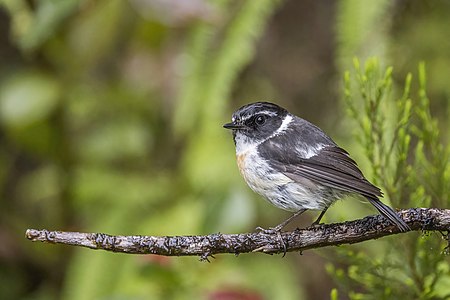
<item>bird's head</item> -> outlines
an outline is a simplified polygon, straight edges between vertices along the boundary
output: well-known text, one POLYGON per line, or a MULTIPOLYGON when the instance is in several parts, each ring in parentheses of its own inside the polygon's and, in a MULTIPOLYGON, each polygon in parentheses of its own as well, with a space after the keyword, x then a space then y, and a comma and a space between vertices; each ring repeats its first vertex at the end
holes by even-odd
POLYGON ((257 144, 284 130, 291 118, 287 110, 275 104, 267 102, 258 102, 244 105, 232 114, 232 122, 223 125, 224 128, 232 130, 234 139, 237 146, 239 138, 249 144, 257 144))

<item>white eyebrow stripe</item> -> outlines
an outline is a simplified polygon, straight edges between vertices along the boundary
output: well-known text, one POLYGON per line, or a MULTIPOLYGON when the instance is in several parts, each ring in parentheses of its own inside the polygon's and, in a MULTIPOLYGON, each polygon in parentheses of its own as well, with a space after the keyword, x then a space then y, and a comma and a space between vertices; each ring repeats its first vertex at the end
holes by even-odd
POLYGON ((277 114, 276 112, 270 111, 261 111, 259 112, 255 115, 262 114, 263 114, 271 116, 276 116, 277 114))
POLYGON ((277 114, 276 112, 268 111, 259 111, 259 112, 252 114, 247 114, 242 116, 241 119, 243 121, 250 119, 250 118, 261 114, 271 116, 276 116, 277 114))

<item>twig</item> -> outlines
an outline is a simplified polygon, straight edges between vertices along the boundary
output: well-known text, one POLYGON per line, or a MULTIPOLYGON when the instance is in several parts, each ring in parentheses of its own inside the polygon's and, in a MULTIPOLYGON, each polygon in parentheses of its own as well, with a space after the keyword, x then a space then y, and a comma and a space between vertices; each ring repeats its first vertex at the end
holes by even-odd
MULTIPOLYGON (((203 236, 114 236, 101 233, 90 233, 68 232, 28 229, 25 236, 30 240, 49 243, 62 244, 133 254, 154 254, 168 256, 199 256, 206 261, 213 254, 226 253, 236 254, 254 252, 261 252, 271 254, 284 252, 284 250, 277 236, 260 232, 239 234, 225 234, 219 233, 203 236)), ((319 225, 304 229, 298 229, 291 232, 283 232, 281 235, 288 251, 298 251, 345 244, 351 244, 400 233, 396 226, 392 226, 383 216, 377 215, 342 223, 319 225)), ((406 221, 413 231, 429 231, 450 232, 450 209, 414 208, 400 211, 402 218, 406 221)))

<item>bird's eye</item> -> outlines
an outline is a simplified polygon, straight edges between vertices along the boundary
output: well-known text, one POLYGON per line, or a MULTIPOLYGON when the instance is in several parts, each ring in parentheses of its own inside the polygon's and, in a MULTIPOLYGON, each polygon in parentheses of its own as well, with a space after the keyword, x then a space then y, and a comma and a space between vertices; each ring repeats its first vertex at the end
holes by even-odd
POLYGON ((266 119, 266 117, 262 115, 260 115, 255 118, 255 123, 258 125, 263 125, 265 123, 266 119))

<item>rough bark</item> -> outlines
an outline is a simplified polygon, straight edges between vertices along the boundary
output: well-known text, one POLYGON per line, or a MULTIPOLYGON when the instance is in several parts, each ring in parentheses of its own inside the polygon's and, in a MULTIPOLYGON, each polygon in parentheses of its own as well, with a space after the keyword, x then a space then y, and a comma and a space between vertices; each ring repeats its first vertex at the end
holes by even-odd
MULTIPOLYGON (((261 252, 270 254, 294 251, 301 251, 329 246, 336 246, 344 244, 351 244, 401 233, 398 228, 389 223, 385 218, 379 215, 365 217, 361 219, 342 223, 328 224, 323 224, 303 229, 298 229, 291 232, 283 232, 279 235, 260 232, 237 234, 226 234, 218 233, 202 236, 116 236, 100 233, 88 233, 53 231, 30 229, 26 230, 26 237, 30 240, 58 244, 65 244, 109 251, 133 254, 154 254, 168 256, 200 256, 203 260, 215 254, 224 253, 238 254, 253 252, 261 252), (281 236, 283 242, 279 241, 281 236)), ((424 208, 413 208, 398 212, 413 231, 440 231, 447 240, 450 229, 450 210, 446 209, 424 208)))

